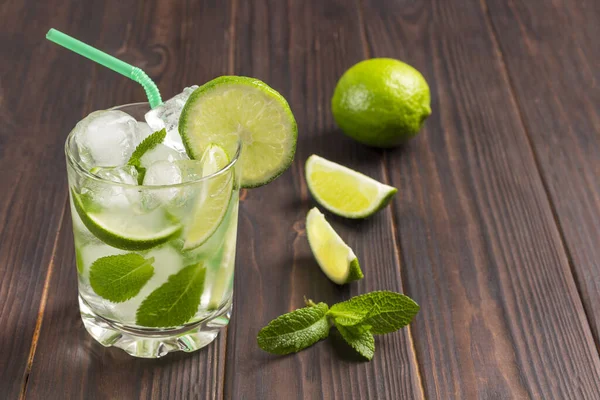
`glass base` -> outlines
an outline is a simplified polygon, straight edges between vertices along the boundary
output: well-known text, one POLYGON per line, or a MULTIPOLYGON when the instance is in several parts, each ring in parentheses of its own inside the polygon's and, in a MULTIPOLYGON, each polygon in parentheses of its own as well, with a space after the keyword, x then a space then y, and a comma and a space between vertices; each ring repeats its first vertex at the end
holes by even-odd
POLYGON ((231 299, 209 318, 178 329, 150 331, 125 327, 110 321, 96 314, 80 296, 79 303, 81 315, 84 325, 89 334, 101 344, 106 347, 114 346, 123 350, 133 356, 143 358, 157 358, 162 357, 169 353, 178 351, 193 352, 210 344, 217 336, 221 328, 227 326, 229 322, 232 308, 231 299))

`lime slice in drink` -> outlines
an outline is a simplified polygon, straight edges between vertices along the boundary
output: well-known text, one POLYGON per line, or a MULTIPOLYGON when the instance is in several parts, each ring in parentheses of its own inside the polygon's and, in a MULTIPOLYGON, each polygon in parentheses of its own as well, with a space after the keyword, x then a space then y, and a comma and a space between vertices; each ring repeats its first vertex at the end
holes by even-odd
POLYGON ((199 159, 210 144, 217 144, 224 148, 231 158, 235 155, 239 140, 244 145, 239 159, 242 173, 241 186, 248 188, 261 186, 268 183, 283 173, 290 165, 295 154, 297 135, 297 125, 287 102, 280 94, 261 81, 253 78, 232 76, 223 76, 210 81, 193 92, 182 110, 178 128, 190 158, 199 159))
POLYGON ((184 241, 183 250, 189 250, 195 248, 203 244, 217 229, 222 222, 227 211, 232 194, 234 181, 234 172, 232 168, 220 171, 228 165, 230 161, 225 151, 222 147, 213 144, 208 146, 201 160, 203 177, 218 173, 216 176, 209 178, 204 182, 199 195, 199 199, 195 206, 192 218, 184 234, 184 241))
POLYGON ((215 309, 220 306, 223 300, 225 293, 229 289, 233 282, 233 275, 235 263, 237 230, 238 209, 236 206, 231 213, 229 225, 228 229, 225 235, 225 239, 219 253, 220 259, 220 263, 214 277, 211 292, 208 309, 215 309))
POLYGON ((308 187, 314 198, 324 207, 334 214, 348 218, 364 218, 372 215, 389 204, 397 189, 379 182, 355 171, 315 155, 311 155, 307 161, 305 170, 308 187))
POLYGON ((158 208, 146 214, 136 214, 127 208, 107 209, 102 209, 86 200, 85 197, 71 190, 74 207, 83 223, 92 234, 110 246, 125 250, 146 250, 166 242, 175 237, 181 232, 182 226, 176 219, 162 209, 158 208))
POLYGON ((315 207, 309 211, 306 221, 306 230, 309 243, 311 250, 323 272, 334 282, 340 285, 364 278, 358 260, 351 248, 347 246, 326 220, 323 214, 315 207))

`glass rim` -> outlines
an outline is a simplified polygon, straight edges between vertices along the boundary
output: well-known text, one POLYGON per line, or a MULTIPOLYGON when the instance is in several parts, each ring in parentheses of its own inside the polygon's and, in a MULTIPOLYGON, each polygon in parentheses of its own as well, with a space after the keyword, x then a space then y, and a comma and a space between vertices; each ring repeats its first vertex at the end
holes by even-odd
MULTIPOLYGON (((67 137, 64 148, 67 162, 77 173, 84 176, 88 179, 106 184, 130 188, 135 188, 149 190, 183 187, 193 185, 202 182, 210 180, 225 173, 232 168, 237 162, 241 153, 242 147, 242 140, 238 139, 237 147, 234 155, 226 166, 211 174, 200 178, 175 184, 161 185, 140 185, 117 182, 105 179, 90 172, 80 163, 72 153, 70 149, 71 144, 75 145, 74 140, 75 126, 67 137)), ((138 106, 145 105, 149 106, 149 102, 137 102, 115 106, 106 110, 113 110, 131 106, 138 106)))

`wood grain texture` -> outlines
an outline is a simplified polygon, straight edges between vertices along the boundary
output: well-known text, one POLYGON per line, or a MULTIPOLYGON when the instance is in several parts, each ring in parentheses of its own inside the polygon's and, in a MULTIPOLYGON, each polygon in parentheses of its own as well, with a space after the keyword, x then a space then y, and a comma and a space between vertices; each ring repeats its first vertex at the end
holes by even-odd
POLYGON ((268 1, 240 2, 237 12, 235 74, 256 76, 271 85, 288 99, 299 125, 298 149, 292 169, 266 187, 249 191, 242 203, 239 232, 233 316, 227 347, 225 399, 419 399, 423 396, 409 333, 406 329, 393 334, 377 337, 375 358, 369 364, 350 361, 331 338, 297 354, 283 357, 270 355, 257 348, 256 339, 257 332, 272 319, 304 305, 303 296, 331 304, 358 294, 378 289, 403 291, 392 230, 390 208, 365 221, 352 221, 326 216, 338 232, 357 253, 366 277, 362 281, 341 287, 330 282, 320 270, 310 251, 304 229, 304 219, 309 208, 315 205, 308 194, 304 177, 304 162, 310 154, 315 153, 361 171, 378 179, 383 179, 383 153, 362 146, 344 137, 333 123, 329 103, 336 82, 345 70, 365 57, 360 42, 358 8, 347 1, 268 1))
POLYGON ((600 35, 600 5, 598 1, 511 2, 486 0, 491 25, 496 35, 524 123, 534 150, 561 229, 587 313, 598 347, 600 334, 600 244, 600 47, 597 42, 600 35))
POLYGON ((405 288, 422 305, 421 316, 411 325, 427 398, 492 398, 595 399, 600 391, 600 362, 553 215, 513 98, 483 9, 478 1, 389 1, 363 0, 368 42, 374 56, 390 56, 402 59, 418 68, 429 81, 432 92, 433 113, 420 137, 403 148, 388 153, 390 174, 402 197, 394 206, 401 248, 405 288))
POLYGON ((219 0, 78 2, 71 0, 27 1, 0 4, 0 298, 0 398, 5 399, 295 399, 526 399, 596 399, 600 390, 600 360, 597 350, 600 327, 600 249, 600 112, 600 46, 600 5, 597 1, 403 0, 219 0), (264 80, 287 97, 299 123, 298 153, 291 169, 269 186, 242 193, 232 324, 212 345, 193 354, 174 354, 160 360, 137 360, 116 349, 104 349, 87 334, 79 317, 71 226, 67 203, 63 142, 69 130, 90 111, 145 99, 142 90, 130 81, 43 40, 48 27, 56 27, 142 68, 157 81, 165 98, 222 74, 252 75, 264 80), (337 78, 354 63, 373 55, 400 58, 421 70, 431 85, 433 113, 420 136, 399 150, 381 151, 361 146, 342 135, 333 122, 329 103, 337 78), (303 305, 303 296, 332 303, 378 288, 403 292, 416 299, 423 308, 409 329, 376 338, 376 355, 370 363, 355 362, 334 337, 298 354, 277 358, 259 350, 255 334, 272 318, 303 305), (359 257, 366 279, 340 288, 322 274, 310 253, 304 229, 305 214, 314 204, 304 182, 304 161, 313 152, 399 187, 393 206, 362 222, 326 216, 359 257))
MULTIPOLYGON (((26 399, 180 399, 197 398, 222 399, 226 331, 210 346, 193 354, 174 354, 162 360, 143 360, 130 357, 120 349, 104 348, 93 340, 86 332, 80 319, 77 302, 77 286, 70 218, 68 211, 59 239, 40 336, 26 390, 26 399)), ((104 2, 95 9, 95 25, 78 27, 67 32, 142 68, 155 79, 165 99, 179 92, 184 86, 204 82, 216 76, 227 73, 230 20, 231 10, 226 3, 217 0, 197 2, 104 2)), ((81 80, 87 87, 86 112, 111 106, 144 100, 144 93, 136 84, 107 70, 87 62, 80 66, 82 70, 91 71, 93 76, 81 80)), ((85 114, 67 108, 69 123, 60 134, 55 135, 53 144, 61 151, 66 133, 85 114)), ((65 60, 65 65, 52 71, 52 77, 67 75, 69 65, 81 59, 77 56, 62 50, 58 58, 65 60)), ((55 176, 65 176, 64 159, 57 156, 52 165, 55 176)), ((46 94, 50 99, 62 95, 58 86, 46 94)), ((65 196, 54 195, 62 200, 59 210, 65 203, 65 196)), ((72 87, 72 91, 76 93, 82 88, 72 87)), ((48 47, 55 49, 55 45, 44 43, 48 47)), ((60 189, 66 193, 64 182, 60 189)))
POLYGON ((26 1, 22 2, 3 2, 0 8, 0 56, 2 60, 0 67, 0 328, 0 397, 12 399, 20 395, 28 371, 32 340, 37 333, 38 312, 44 312, 40 304, 49 266, 52 262, 56 236, 61 224, 67 194, 66 186, 63 144, 66 134, 78 119, 84 107, 90 72, 83 60, 67 60, 58 48, 46 45, 43 38, 49 26, 60 26, 68 30, 76 30, 87 24, 91 33, 99 30, 99 23, 83 21, 83 16, 93 10, 93 5, 64 0, 61 7, 43 2, 26 1), (72 71, 67 74, 57 74, 56 71, 72 71))

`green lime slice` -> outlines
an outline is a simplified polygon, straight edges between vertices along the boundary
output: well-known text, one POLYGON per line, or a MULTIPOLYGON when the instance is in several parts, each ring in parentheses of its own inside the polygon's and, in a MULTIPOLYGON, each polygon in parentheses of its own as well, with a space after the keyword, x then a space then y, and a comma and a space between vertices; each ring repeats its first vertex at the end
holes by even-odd
POLYGON ((311 155, 306 162, 306 178, 309 190, 315 199, 324 207, 336 215, 348 218, 364 218, 374 214, 390 203, 397 190, 396 188, 386 185, 353 170, 315 155, 311 155))
MULTIPOLYGON (((232 196, 234 180, 234 170, 230 168, 213 177, 208 179, 203 184, 198 202, 194 206, 193 216, 190 223, 184 233, 184 242, 183 249, 186 250, 197 248, 209 239, 221 224, 227 211, 230 200, 232 196)), ((202 169, 203 176, 208 176, 216 173, 226 167, 230 161, 224 149, 217 145, 209 145, 201 159, 202 169)))
POLYGON ((86 204, 85 198, 71 189, 72 198, 74 206, 83 223, 92 234, 110 246, 120 249, 134 251, 146 250, 164 243, 177 236, 181 232, 182 226, 176 219, 162 209, 158 208, 146 214, 137 214, 128 209, 100 209, 93 204, 86 204))
POLYGON ((219 252, 220 258, 220 263, 214 277, 212 285, 208 309, 215 309, 220 306, 227 290, 230 288, 233 281, 233 275, 235 263, 237 231, 238 207, 235 207, 231 212, 228 230, 225 235, 225 239, 221 251, 219 252))
POLYGON ((194 159, 200 158, 210 144, 217 144, 224 148, 229 156, 234 157, 240 139, 244 147, 239 160, 242 172, 241 186, 248 188, 261 186, 268 183, 283 173, 292 163, 296 148, 297 132, 296 122, 287 102, 280 94, 261 81, 253 78, 233 76, 223 76, 209 82, 194 91, 183 108, 179 123, 179 131, 189 156, 194 159))
POLYGON ((330 280, 339 285, 362 279, 364 276, 360 268, 358 260, 351 248, 347 246, 331 226, 325 219, 324 215, 315 207, 309 211, 306 221, 306 230, 309 243, 312 252, 323 272, 327 275, 330 280))

